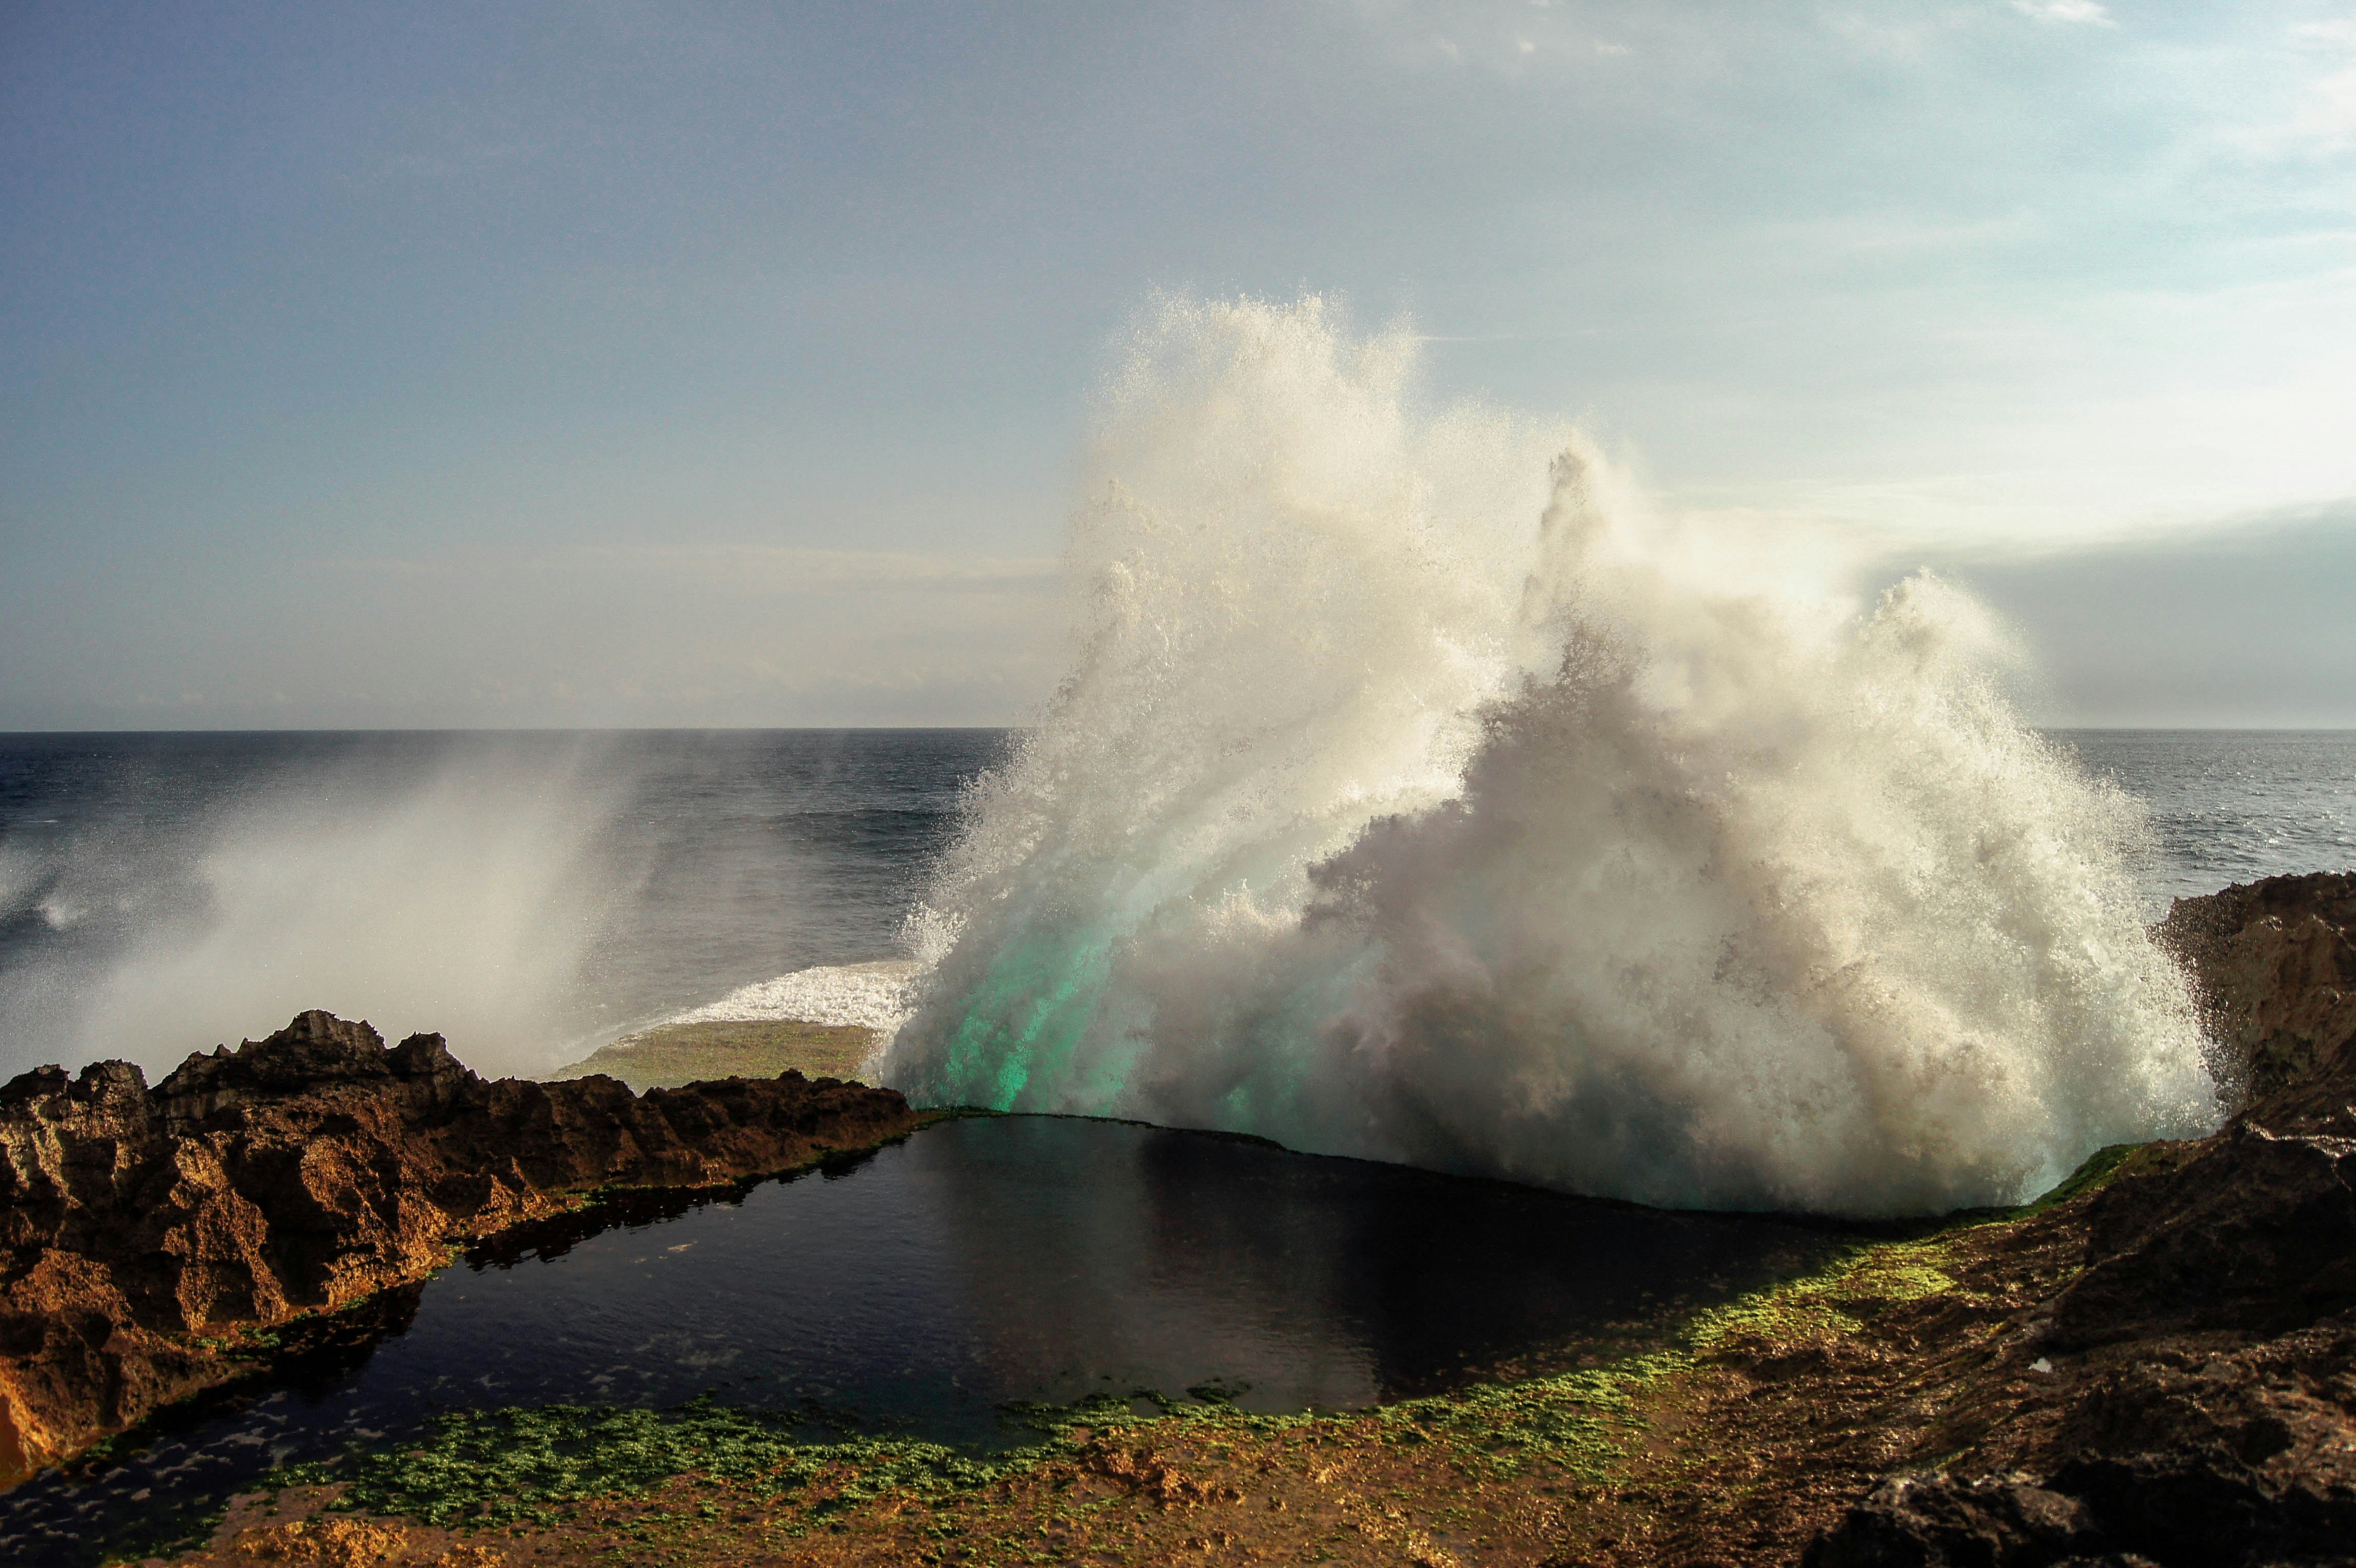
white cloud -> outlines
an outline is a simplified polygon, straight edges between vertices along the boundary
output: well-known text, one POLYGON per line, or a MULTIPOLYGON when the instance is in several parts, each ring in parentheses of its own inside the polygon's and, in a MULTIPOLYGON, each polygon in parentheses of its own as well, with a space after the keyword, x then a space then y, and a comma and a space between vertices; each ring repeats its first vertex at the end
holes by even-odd
POLYGON ((2082 24, 2114 25, 2104 6, 2096 0, 2011 0, 2015 9, 2039 22, 2051 24, 2082 24))
POLYGON ((2356 66, 2350 66, 2323 79, 2311 89, 2308 106, 2294 124, 2294 131, 2319 151, 2338 151, 2356 141, 2356 66))
POLYGON ((2288 29, 2292 59, 2311 60, 2320 57, 2321 73, 2308 78, 2297 109, 2282 120, 2239 128, 2227 134, 2227 142, 2244 153, 2265 159, 2330 155, 2356 146, 2356 17, 2296 25, 2288 29))
POLYGON ((2356 17, 2295 26, 2290 31, 2296 43, 2341 56, 2340 66, 2310 84, 2304 107, 2290 127, 2292 135, 2318 152, 2340 151, 2356 142, 2356 17))

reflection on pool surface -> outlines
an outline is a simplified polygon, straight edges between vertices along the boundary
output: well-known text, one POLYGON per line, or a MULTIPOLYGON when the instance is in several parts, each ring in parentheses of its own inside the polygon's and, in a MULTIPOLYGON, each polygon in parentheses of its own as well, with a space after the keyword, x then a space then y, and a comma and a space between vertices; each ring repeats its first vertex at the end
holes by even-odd
POLYGON ((448 1408, 560 1403, 670 1407, 700 1396, 982 1447, 1020 1440, 1006 1403, 1220 1385, 1249 1410, 1354 1407, 1520 1372, 1552 1369, 1604 1351, 1682 1305, 1701 1305, 1812 1267, 1840 1238, 1776 1219, 1669 1214, 1356 1161, 1305 1156, 1248 1140, 1072 1118, 1008 1117, 950 1121, 857 1161, 723 1195, 642 1195, 592 1214, 509 1233, 426 1283, 374 1347, 288 1370, 289 1381, 235 1408, 180 1415, 129 1459, 86 1479, 52 1473, 0 1499, 0 1551, 15 1561, 84 1563, 146 1521, 224 1500, 273 1466, 399 1438, 448 1408))

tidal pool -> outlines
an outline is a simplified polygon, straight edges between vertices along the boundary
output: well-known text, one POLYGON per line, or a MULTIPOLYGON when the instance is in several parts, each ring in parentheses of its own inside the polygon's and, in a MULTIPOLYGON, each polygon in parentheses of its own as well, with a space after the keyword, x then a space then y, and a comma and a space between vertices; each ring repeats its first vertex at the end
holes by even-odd
POLYGON ((946 1122, 867 1156, 724 1194, 648 1194, 501 1237, 388 1305, 376 1327, 282 1368, 270 1386, 160 1422, 120 1461, 47 1475, 0 1498, 0 1556, 26 1563, 84 1563, 226 1500, 275 1466, 396 1441, 450 1409, 562 1403, 669 1408, 696 1398, 807 1414, 815 1437, 846 1427, 991 1448, 1032 1435, 1009 1417, 1010 1403, 1201 1390, 1259 1412, 1359 1407, 1487 1379, 1543 1372, 1617 1352, 1681 1313, 1815 1267, 1843 1236, 1778 1218, 1673 1214, 1354 1160, 1301 1155, 1250 1140, 1098 1121, 1009 1115, 946 1122))

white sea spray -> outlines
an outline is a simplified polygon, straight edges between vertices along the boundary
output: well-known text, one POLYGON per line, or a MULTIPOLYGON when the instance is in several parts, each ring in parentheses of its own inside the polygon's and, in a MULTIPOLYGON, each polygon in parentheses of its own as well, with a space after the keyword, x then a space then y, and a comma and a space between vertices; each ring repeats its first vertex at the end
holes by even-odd
POLYGON ((643 873, 642 857, 607 853, 602 843, 634 787, 589 736, 549 746, 519 746, 496 737, 419 769, 382 769, 369 751, 277 777, 180 828, 180 843, 94 832, 52 861, 38 912, 56 929, 88 922, 122 928, 128 939, 91 972, 14 975, 15 983, 67 991, 75 1042, 66 1060, 126 1057, 160 1074, 192 1050, 265 1033, 310 1006, 368 1021, 392 1040, 413 1029, 444 1032, 465 1061, 487 1074, 536 1070, 565 1050, 557 1016, 614 905, 626 903, 643 873))
POLYGON ((915 924, 938 957, 882 1069, 920 1101, 1130 1115, 1668 1204, 1905 1212, 2019 1197, 2103 1144, 2201 1130, 2218 1113, 2181 978, 2142 930, 2129 864, 2144 830, 2137 806, 2019 723, 1996 685, 2004 639, 1965 595, 1921 575, 1861 607, 1844 599, 1820 544, 1662 518, 1584 437, 1476 408, 1416 413, 1411 337, 1350 338, 1313 299, 1295 305, 1167 303, 1142 328, 1126 371, 1108 389, 1067 561, 1080 646, 1043 725, 972 795, 969 826, 915 924))
POLYGON ((706 1022, 791 1020, 831 1026, 865 1027, 887 1036, 899 1027, 911 1010, 917 962, 889 960, 843 965, 816 966, 741 987, 717 1001, 664 1019, 665 1026, 706 1022))

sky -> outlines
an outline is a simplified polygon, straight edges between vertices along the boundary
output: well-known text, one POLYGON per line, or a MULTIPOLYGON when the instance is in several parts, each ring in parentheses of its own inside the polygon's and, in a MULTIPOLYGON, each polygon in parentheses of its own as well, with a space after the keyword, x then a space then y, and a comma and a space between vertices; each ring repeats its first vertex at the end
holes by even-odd
POLYGON ((1572 417, 1633 466, 1664 509, 1852 532, 1890 575, 1927 564, 1978 589, 2040 657, 2035 717, 2056 724, 2356 725, 2356 4, 1941 0, 1839 4, 960 4, 123 5, 11 0, 0 18, 0 728, 1003 724, 1035 714, 1066 657, 1056 572, 1091 395, 1125 327, 1157 295, 1337 295, 1369 329, 1406 318, 1426 340, 1421 393, 1572 417))

